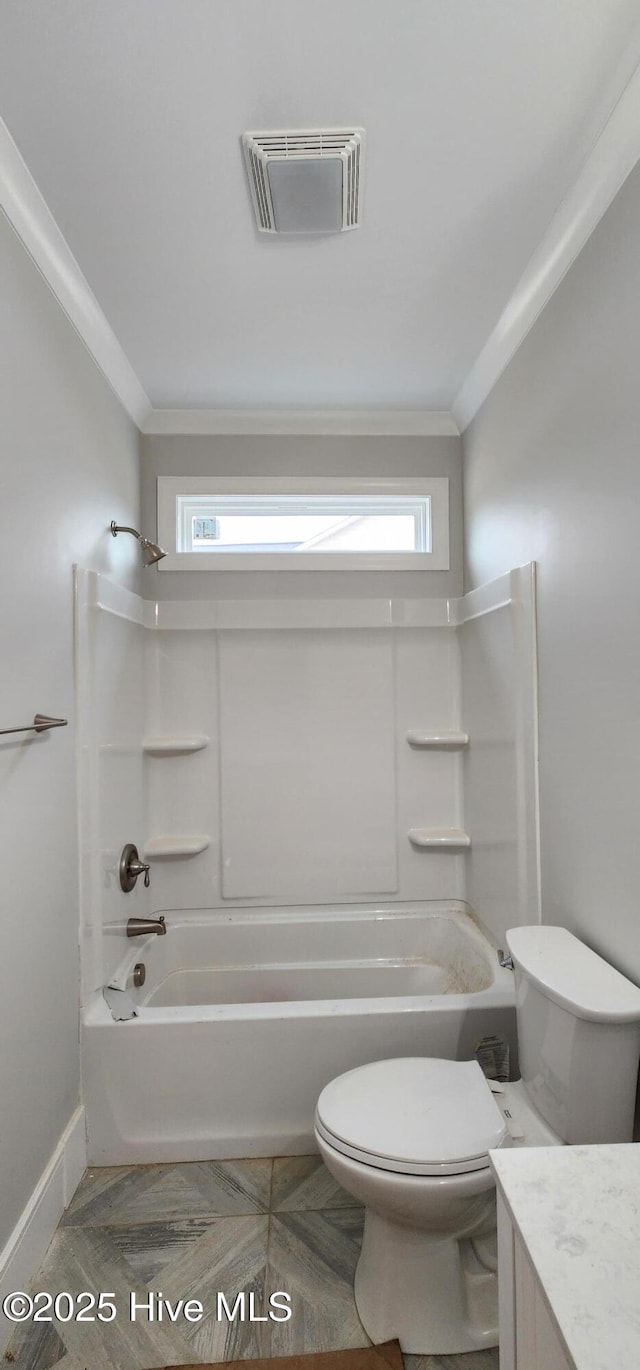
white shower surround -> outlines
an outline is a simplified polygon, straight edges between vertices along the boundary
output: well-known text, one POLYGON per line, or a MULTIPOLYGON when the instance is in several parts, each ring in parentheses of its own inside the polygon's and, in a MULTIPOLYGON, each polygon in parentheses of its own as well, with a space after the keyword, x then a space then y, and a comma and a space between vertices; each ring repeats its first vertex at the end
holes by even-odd
MULTIPOLYGON (((539 919, 536 772, 534 574, 530 565, 463 599, 149 603, 92 573, 76 571, 82 919, 83 1065, 92 1164, 306 1151, 312 1148, 312 1098, 332 1075, 365 1061, 395 1054, 469 1055, 481 1034, 512 1027, 510 976, 498 971, 494 953, 505 926, 539 919), (374 973, 371 950, 382 915, 391 937, 386 960, 431 959, 425 941, 403 953, 401 928, 409 913, 434 935, 434 914, 481 933, 464 916, 469 904, 489 931, 482 955, 494 967, 488 984, 446 994, 442 983, 403 984, 393 994, 363 993, 362 977, 374 973), (169 952, 176 972, 218 964, 220 929, 226 925, 267 939, 258 956, 243 947, 233 964, 248 1003, 212 1005, 210 985, 184 1006, 144 1006, 133 1024, 113 1022, 102 997, 102 985, 122 982, 123 968, 137 959, 152 965, 169 952), (321 788, 336 767, 338 789, 354 754, 364 769, 363 807, 351 793, 338 824, 330 813, 327 841, 359 842, 357 860, 344 848, 323 864, 324 829, 308 836, 280 782, 260 793, 260 770, 291 766, 314 744, 321 788), (264 1004, 255 985, 266 965, 283 963, 282 936, 308 939, 312 925, 319 936, 298 956, 296 999, 264 1004), (116 875, 120 849, 129 839, 153 853, 151 889, 123 895, 116 875), (416 850, 407 837, 411 828, 458 829, 470 829, 471 851, 416 850), (356 938, 330 998, 319 1000, 311 982, 326 977, 329 941, 336 936, 356 938), (172 929, 166 940, 126 941, 126 918, 164 911, 172 929), (470 733, 469 746, 416 749, 407 738, 417 730, 433 734, 470 733), (300 706, 279 696, 302 659, 300 706), (196 833, 198 855, 158 856, 161 842, 188 846, 196 833), (324 713, 334 659, 344 685, 324 713), (251 665, 264 660, 271 675, 264 689, 251 665), (212 950, 189 951, 207 926, 212 950), (252 759, 263 742, 267 749, 253 775, 252 759), (246 768, 248 785, 237 784, 237 766, 246 768), (354 827, 361 810, 368 840, 354 827), (270 861, 271 841, 280 843, 280 857, 270 861), (257 821, 265 823, 268 835, 257 842, 257 821), (285 811, 292 831, 282 835, 285 811)), ((313 815, 314 796, 302 788, 300 802, 313 815)))

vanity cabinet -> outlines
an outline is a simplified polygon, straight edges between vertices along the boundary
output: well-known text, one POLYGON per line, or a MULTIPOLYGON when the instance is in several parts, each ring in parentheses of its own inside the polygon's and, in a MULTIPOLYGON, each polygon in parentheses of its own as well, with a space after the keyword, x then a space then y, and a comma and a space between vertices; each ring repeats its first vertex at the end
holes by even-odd
POLYGON ((548 1308, 545 1297, 520 1235, 514 1225, 503 1198, 498 1194, 499 1319, 500 1327, 500 1370, 575 1370, 575 1362, 568 1355, 548 1308))
POLYGON ((640 1365, 640 1169, 640 1145, 620 1144, 505 1148, 489 1154, 497 1186, 500 1350, 500 1370, 637 1370, 640 1365))

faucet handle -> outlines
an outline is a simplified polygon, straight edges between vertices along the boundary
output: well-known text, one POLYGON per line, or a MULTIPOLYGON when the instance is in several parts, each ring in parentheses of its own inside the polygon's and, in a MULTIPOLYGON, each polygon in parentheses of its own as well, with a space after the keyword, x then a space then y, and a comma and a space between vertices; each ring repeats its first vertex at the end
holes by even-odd
POLYGON ((148 863, 134 860, 130 862, 128 867, 130 875, 136 879, 144 872, 144 885, 147 889, 150 885, 150 867, 148 863))
POLYGON ((134 888, 138 877, 144 872, 144 884, 147 889, 150 884, 150 865, 140 860, 137 848, 134 844, 130 843, 125 845, 122 852, 119 865, 119 875, 121 888, 125 892, 131 892, 134 888))

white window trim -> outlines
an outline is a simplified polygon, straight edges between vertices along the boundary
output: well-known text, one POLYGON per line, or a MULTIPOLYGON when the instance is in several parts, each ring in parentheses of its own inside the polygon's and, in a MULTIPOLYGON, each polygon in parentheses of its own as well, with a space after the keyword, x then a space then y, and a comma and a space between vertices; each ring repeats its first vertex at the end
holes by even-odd
POLYGON ((284 571, 319 570, 326 571, 381 570, 446 570, 450 569, 449 550, 449 481, 447 477, 411 478, 327 478, 249 477, 238 478, 206 477, 157 477, 158 541, 167 554, 156 566, 159 571, 284 571), (201 495, 206 498, 232 494, 245 495, 348 495, 429 496, 431 503, 431 552, 347 553, 217 553, 213 556, 200 552, 178 553, 176 549, 177 497, 201 495))

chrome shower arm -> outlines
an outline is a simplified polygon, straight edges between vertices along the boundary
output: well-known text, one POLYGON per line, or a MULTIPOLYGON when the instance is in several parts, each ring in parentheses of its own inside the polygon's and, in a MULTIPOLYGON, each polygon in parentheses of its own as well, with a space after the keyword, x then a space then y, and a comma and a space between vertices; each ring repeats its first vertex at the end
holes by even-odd
POLYGON ((110 525, 112 536, 116 537, 118 533, 122 533, 123 532, 132 534, 137 540, 142 541, 142 535, 135 528, 117 524, 115 520, 112 520, 110 525))

